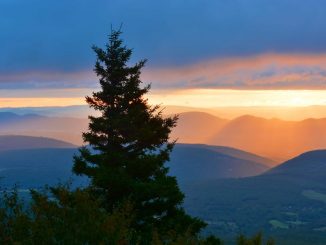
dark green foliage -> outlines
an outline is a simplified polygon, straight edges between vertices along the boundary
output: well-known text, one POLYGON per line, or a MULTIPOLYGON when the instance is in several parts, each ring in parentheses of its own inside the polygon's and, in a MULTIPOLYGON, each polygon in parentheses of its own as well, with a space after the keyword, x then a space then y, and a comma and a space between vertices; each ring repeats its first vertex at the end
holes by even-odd
POLYGON ((20 199, 19 199, 16 191, 6 194, 1 198, 4 202, 5 206, 0 209, 0 244, 45 244, 49 245, 56 244, 67 244, 71 245, 88 244, 125 244, 132 236, 132 231, 128 227, 132 218, 130 205, 125 205, 121 208, 109 213, 105 210, 100 208, 99 202, 91 197, 88 192, 79 189, 72 191, 62 186, 51 190, 51 192, 43 194, 35 191, 32 192, 32 201, 29 206, 24 208, 20 199), (51 193, 51 198, 48 197, 51 193))
POLYGON ((94 70, 99 78, 101 90, 86 98, 88 105, 101 113, 99 117, 90 116, 89 131, 83 134, 84 142, 89 144, 92 150, 85 147, 80 150, 80 155, 75 157, 74 172, 79 175, 87 175, 91 180, 92 193, 96 193, 102 200, 106 210, 111 211, 127 200, 133 203, 135 217, 133 227, 144 232, 150 232, 154 226, 161 235, 172 229, 182 233, 190 230, 195 234, 204 226, 203 222, 187 215, 181 207, 184 197, 178 187, 175 177, 167 176, 168 170, 164 165, 173 149, 174 143, 169 141, 169 135, 172 128, 176 125, 177 117, 163 118, 159 106, 149 106, 144 96, 149 91, 150 86, 141 87, 140 73, 145 63, 145 59, 132 66, 127 66, 133 50, 124 47, 120 37, 121 31, 112 31, 105 49, 94 47, 97 58, 94 70))
MULTIPOLYGON (((145 244, 158 245, 222 245, 223 241, 213 236, 208 236, 207 238, 201 239, 193 235, 191 230, 181 234, 176 230, 171 230, 166 233, 163 239, 158 230, 154 229, 152 233, 145 236, 143 233, 129 227, 133 218, 133 206, 129 203, 125 203, 118 209, 108 212, 101 207, 101 203, 96 199, 85 189, 79 189, 73 190, 63 185, 57 187, 48 189, 44 193, 32 191, 32 199, 29 205, 24 207, 22 200, 19 198, 17 190, 9 192, 4 192, 1 198, 4 205, 0 209, 0 244, 11 245, 16 244, 39 245, 37 244, 58 245, 84 245, 88 244, 129 245, 141 245, 145 244)), ((237 245, 263 245, 263 239, 261 233, 249 238, 242 235, 237 238, 237 245)), ((274 241, 270 240, 265 243, 267 245, 274 245, 274 241)))
POLYGON ((155 244, 160 245, 176 245, 180 244, 191 245, 216 245, 221 244, 218 239, 211 237, 203 240, 199 239, 190 232, 180 234, 175 230, 169 230, 163 239, 156 230, 146 236, 142 233, 130 228, 133 217, 133 209, 129 202, 124 204, 118 209, 115 209, 110 213, 103 209, 99 201, 95 199, 86 190, 78 189, 73 191, 63 185, 58 187, 49 189, 43 193, 32 191, 32 200, 29 206, 24 206, 16 191, 3 194, 2 198, 4 205, 0 210, 0 244, 10 245, 15 244, 24 244, 37 245, 41 244, 52 245, 81 245, 86 244, 131 245, 155 244))
MULTIPOLYGON (((238 236, 237 241, 237 245, 263 245, 263 238, 262 233, 259 233, 253 236, 254 237, 247 238, 243 235, 238 236)), ((269 239, 266 243, 266 245, 275 245, 274 241, 271 239, 269 239)))
POLYGON ((223 245, 223 242, 218 238, 215 236, 212 235, 208 236, 205 240, 205 244, 210 245, 223 245))

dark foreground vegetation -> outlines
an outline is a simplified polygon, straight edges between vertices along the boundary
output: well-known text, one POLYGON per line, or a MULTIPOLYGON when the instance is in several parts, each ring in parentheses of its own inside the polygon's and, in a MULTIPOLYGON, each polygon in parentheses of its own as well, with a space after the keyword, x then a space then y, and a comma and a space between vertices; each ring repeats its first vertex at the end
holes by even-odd
MULTIPOLYGON (((221 240, 213 236, 202 238, 197 234, 193 234, 190 230, 180 233, 173 229, 169 230, 162 237, 162 233, 154 228, 150 233, 144 234, 142 231, 132 228, 131 224, 134 220, 134 212, 132 202, 126 202, 111 212, 109 212, 103 208, 100 201, 96 199, 85 189, 78 189, 72 190, 67 186, 62 185, 54 188, 48 188, 41 192, 31 191, 32 199, 27 208, 25 202, 19 198, 17 190, 7 192, 3 192, 3 205, 0 209, 0 244, 65 244, 69 245, 86 244, 152 244, 156 245, 167 244, 171 245, 175 244, 200 245, 215 245, 224 244, 221 240)), ((237 245, 262 245, 264 241, 260 233, 250 238, 247 238, 241 235, 237 237, 237 245)), ((263 244, 270 245, 275 244, 270 240, 263 244)))

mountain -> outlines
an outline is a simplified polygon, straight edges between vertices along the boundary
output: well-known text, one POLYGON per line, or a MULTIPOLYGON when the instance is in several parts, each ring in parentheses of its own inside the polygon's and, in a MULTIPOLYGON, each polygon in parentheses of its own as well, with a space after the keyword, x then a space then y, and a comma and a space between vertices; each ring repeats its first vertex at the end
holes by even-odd
POLYGON ((70 142, 76 145, 82 145, 82 132, 86 131, 88 126, 88 120, 86 119, 66 117, 52 117, 42 116, 34 114, 25 114, 21 115, 10 112, 0 112, 0 135, 17 135, 40 136, 47 137, 65 141, 70 142))
POLYGON ((90 115, 94 114, 94 110, 90 109, 87 105, 74 105, 72 106, 67 106, 39 107, 31 107, 9 108, 0 108, 0 114, 4 112, 8 112, 13 113, 18 115, 35 114, 43 116, 54 117, 66 117, 83 118, 87 118, 88 115, 90 115))
POLYGON ((8 123, 10 123, 25 122, 29 120, 33 120, 42 118, 43 117, 35 114, 28 114, 20 115, 10 112, 0 112, 0 126, 2 126, 8 123))
POLYGON ((272 167, 270 166, 274 166, 278 163, 270 159, 251 153, 234 148, 230 147, 222 146, 211 145, 201 144, 195 144, 194 146, 201 148, 205 148, 208 149, 237 158, 254 162, 267 166, 272 167))
POLYGON ((326 130, 324 126, 326 123, 326 119, 308 119, 301 121, 285 121, 277 119, 267 119, 255 117, 247 115, 248 116, 242 116, 231 121, 222 129, 213 136, 208 142, 208 144, 215 145, 221 145, 228 146, 247 151, 278 161, 291 158, 303 152, 319 149, 326 148, 326 130))
POLYGON ((213 179, 226 178, 236 178, 257 175, 267 170, 269 168, 264 163, 270 160, 261 158, 262 162, 249 160, 249 158, 257 160, 260 159, 259 157, 251 154, 234 149, 219 147, 204 145, 177 144, 174 149, 171 155, 171 162, 167 164, 170 168, 170 174, 177 177, 178 181, 181 183, 195 182, 200 181, 205 181, 213 179), (229 154, 230 153, 239 152, 238 157, 233 156, 236 154, 229 154), (241 154, 247 157, 243 158, 240 158, 241 154))
POLYGON ((326 148, 326 130, 324 126, 326 123, 326 118, 316 119, 307 119, 300 121, 286 121, 278 119, 268 119, 247 115, 242 116, 231 120, 222 119, 208 113, 200 112, 185 112, 180 114, 177 126, 172 132, 171 139, 177 139, 181 143, 188 143, 192 144, 197 143, 229 147, 239 149, 275 160, 266 165, 272 166, 284 161, 304 152, 319 149, 326 148))
POLYGON ((318 150, 314 151, 308 152, 302 154, 297 157, 285 162, 282 164, 266 172, 264 175, 269 176, 285 176, 294 178, 300 178, 305 180, 303 181, 316 181, 320 182, 326 178, 326 150, 318 150))
MULTIPOLYGON (((6 185, 14 184, 16 182, 22 182, 25 188, 29 188, 37 185, 41 186, 45 184, 47 179, 53 184, 60 176, 64 179, 69 175, 71 171, 73 155, 77 152, 76 147, 68 143, 52 139, 22 136, 0 136, 0 145, 2 149, 0 152, 0 175, 10 180, 6 185), (46 178, 40 177, 38 176, 47 176, 46 178)), ((214 147, 206 145, 199 145, 177 144, 171 155, 171 161, 167 164, 170 168, 170 175, 177 176, 178 181, 182 184, 190 182, 197 182, 217 179, 222 178, 234 178, 257 175, 269 169, 264 163, 269 161, 252 154, 233 149, 221 147, 214 147), (228 152, 234 153, 238 153, 238 157, 236 157, 228 152), (245 156, 245 159, 240 158, 241 155, 245 156), (262 161, 256 161, 257 159, 262 161)))
POLYGON ((0 151, 0 186, 3 188, 12 188, 16 183, 19 189, 41 188, 47 185, 54 185, 60 182, 65 183, 70 180, 70 178, 74 179, 74 185, 81 185, 87 181, 86 178, 84 178, 73 175, 71 171, 73 163, 72 158, 77 152, 76 148, 54 148, 48 149, 44 148, 42 149, 25 149, 0 151))
POLYGON ((18 149, 29 149, 38 148, 36 149, 45 148, 72 148, 76 147, 75 145, 62 141, 54 139, 42 137, 21 136, 19 135, 0 135, 0 152, 3 151, 13 150, 18 149))
MULTIPOLYGON (((230 119, 234 119, 240 116, 245 115, 251 115, 257 117, 261 117, 267 119, 277 118, 282 120, 289 121, 299 121, 304 120, 308 118, 326 118, 326 106, 314 105, 316 106, 301 106, 297 107, 289 106, 243 106, 235 107, 237 106, 229 107, 221 107, 209 108, 208 112, 212 114, 223 118, 230 119)), ((202 111, 201 108, 196 110, 202 111)))
MULTIPOLYGON (((266 119, 277 118, 284 120, 290 120, 299 121, 308 118, 322 118, 326 117, 326 106, 303 106, 297 107, 289 106, 291 107, 283 106, 249 106, 205 108, 191 107, 167 105, 163 111, 165 115, 178 114, 186 112, 193 112, 195 111, 208 113, 215 116, 228 119, 228 120, 236 118, 242 115, 249 115, 266 118, 266 119)), ((0 108, 0 112, 12 112, 19 115, 28 114, 35 114, 52 117, 65 117, 84 118, 95 113, 95 112, 86 105, 76 105, 72 106, 48 107, 33 107, 11 108, 0 108)))
MULTIPOLYGON (((229 147, 239 149, 275 160, 267 164, 269 166, 277 164, 304 152, 313 150, 326 148, 326 118, 316 119, 308 119, 301 121, 285 121, 277 119, 266 119, 248 115, 239 117, 232 120, 225 120, 207 113, 201 112, 186 112, 180 114, 177 127, 172 130, 171 139, 178 139, 178 143, 199 144, 204 144, 229 147)), ((17 114, 10 112, 0 112, 0 135, 23 135, 48 137, 66 141, 78 145, 83 145, 82 132, 86 131, 88 127, 88 119, 75 118, 69 117, 51 117, 34 114, 17 114)), ((257 163, 261 163, 260 159, 257 163)))
POLYGON ((173 129, 171 136, 172 140, 173 139, 177 138, 179 143, 207 143, 210 138, 219 131, 227 124, 228 120, 223 119, 219 118, 207 113, 201 112, 186 112, 180 114, 178 122, 176 128, 173 129))
POLYGON ((274 237, 278 244, 326 244, 325 228, 326 220, 326 150, 318 150, 302 154, 258 176, 235 179, 228 179, 210 180, 182 185, 182 189, 186 195, 185 206, 188 212, 205 220, 209 223, 208 232, 214 233, 228 240, 240 233, 251 234, 258 230, 263 231, 265 235, 274 237))

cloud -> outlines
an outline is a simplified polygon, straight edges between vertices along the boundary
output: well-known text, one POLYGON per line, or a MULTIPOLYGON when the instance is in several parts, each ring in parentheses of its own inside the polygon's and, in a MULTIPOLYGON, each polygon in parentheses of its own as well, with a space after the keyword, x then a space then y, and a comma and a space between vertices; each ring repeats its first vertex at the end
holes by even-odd
POLYGON ((170 0, 160 1, 138 0, 97 0, 95 4, 93 0, 58 0, 54 1, 34 0, 25 1, 19 0, 0 0, 0 48, 1 52, 0 61, 0 72, 22 72, 40 70, 62 70, 70 72, 92 68, 95 58, 90 47, 94 44, 101 46, 105 43, 111 24, 116 27, 123 23, 124 37, 128 46, 134 49, 134 60, 149 58, 149 66, 156 67, 171 65, 183 66, 209 59, 242 56, 250 56, 268 52, 285 53, 326 53, 326 29, 324 25, 326 18, 325 12, 326 4, 324 0, 305 1, 291 0, 237 0, 231 1, 201 0, 170 0))
POLYGON ((326 55, 291 54, 266 54, 251 57, 229 58, 211 60, 192 65, 181 67, 177 67, 153 69, 149 69, 144 73, 143 78, 147 81, 151 81, 154 88, 162 89, 165 88, 207 88, 240 89, 326 89, 326 55))
POLYGON ((0 73, 0 89, 40 89, 49 88, 53 89, 76 88, 96 88, 99 86, 95 74, 91 71, 74 71, 70 72, 62 71, 45 71, 41 70, 39 71, 32 71, 16 73, 0 73))
MULTIPOLYGON (((220 58, 181 67, 177 66, 156 68, 148 67, 143 70, 142 79, 145 84, 152 83, 153 89, 195 89, 199 88, 222 89, 312 89, 326 89, 326 54, 317 55, 299 54, 266 54, 257 56, 233 58, 220 58)), ((70 71, 40 71, 0 74, 0 89, 41 89, 48 88, 52 89, 69 88, 86 88, 93 89, 98 88, 97 78, 92 70, 85 70, 69 72, 70 71)))

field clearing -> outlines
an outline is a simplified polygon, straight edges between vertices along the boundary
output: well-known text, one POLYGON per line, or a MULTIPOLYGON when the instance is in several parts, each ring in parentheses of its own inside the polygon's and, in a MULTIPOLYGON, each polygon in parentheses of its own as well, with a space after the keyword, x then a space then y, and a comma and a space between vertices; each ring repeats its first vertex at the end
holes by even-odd
POLYGON ((326 194, 324 194, 317 192, 313 190, 304 190, 302 193, 303 196, 309 199, 320 201, 325 203, 326 205, 326 194))
POLYGON ((276 220, 270 220, 269 223, 274 227, 272 228, 281 229, 288 229, 289 227, 288 225, 280 221, 276 220))

